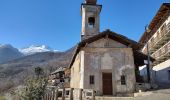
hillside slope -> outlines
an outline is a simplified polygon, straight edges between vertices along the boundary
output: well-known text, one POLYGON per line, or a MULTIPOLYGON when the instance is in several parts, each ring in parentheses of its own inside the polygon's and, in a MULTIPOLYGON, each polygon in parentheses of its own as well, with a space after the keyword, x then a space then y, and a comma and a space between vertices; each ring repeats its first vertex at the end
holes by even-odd
POLYGON ((67 67, 69 63, 72 56, 73 52, 75 48, 74 47, 65 52, 44 52, 31 55, 22 57, 2 64, 0 64, 0 92, 7 90, 12 87, 17 86, 24 83, 26 79, 30 76, 34 75, 34 68, 36 67, 40 67, 44 69, 45 73, 50 73, 50 72, 55 70, 59 67, 67 67))

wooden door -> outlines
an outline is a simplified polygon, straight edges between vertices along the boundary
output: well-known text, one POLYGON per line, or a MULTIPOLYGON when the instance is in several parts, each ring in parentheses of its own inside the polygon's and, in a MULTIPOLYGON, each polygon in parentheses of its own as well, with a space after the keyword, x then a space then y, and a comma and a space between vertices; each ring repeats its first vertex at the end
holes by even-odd
POLYGON ((113 93, 112 88, 113 90, 112 85, 112 73, 103 73, 102 77, 103 75, 103 95, 113 95, 113 93))

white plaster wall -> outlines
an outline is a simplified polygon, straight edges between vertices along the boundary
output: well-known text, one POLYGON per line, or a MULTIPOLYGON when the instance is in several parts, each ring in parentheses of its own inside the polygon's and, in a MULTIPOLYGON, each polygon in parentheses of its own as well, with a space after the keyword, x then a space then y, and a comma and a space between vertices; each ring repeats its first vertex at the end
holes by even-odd
POLYGON ((80 53, 78 54, 77 55, 75 61, 72 66, 71 69, 71 74, 70 87, 73 88, 80 88, 80 82, 81 84, 80 80, 81 82, 81 78, 80 67, 81 67, 80 64, 81 66, 80 61, 80 56, 81 58, 80 54, 82 54, 80 53))
POLYGON ((170 59, 166 61, 155 66, 153 66, 153 70, 155 71, 159 71, 167 68, 170 66, 170 59))
POLYGON ((100 65, 99 58, 100 60, 100 55, 97 54, 99 53, 94 53, 92 54, 88 52, 85 50, 85 60, 84 64, 85 62, 84 73, 84 84, 85 82, 84 87, 86 89, 96 89, 94 90, 99 91, 100 87, 99 88, 100 79, 99 75, 100 71, 99 69, 100 65), (94 85, 90 85, 89 79, 90 81, 89 77, 90 79, 90 75, 94 75, 95 77, 95 83, 94 85))
POLYGON ((84 49, 85 53, 85 67, 84 72, 85 70, 84 81, 85 85, 84 83, 84 88, 89 89, 94 89, 100 93, 98 94, 102 94, 102 72, 108 71, 106 72, 112 72, 112 74, 113 80, 112 78, 113 84, 113 93, 120 93, 133 92, 135 88, 135 78, 134 63, 132 51, 130 48, 86 48, 84 49), (127 84, 125 85, 121 85, 120 79, 121 77, 121 75, 125 75, 127 80, 126 81, 127 84), (90 75, 94 75, 95 77, 95 83, 94 85, 90 85, 89 82, 89 77, 90 75))
POLYGON ((101 70, 111 70, 113 66, 113 59, 110 55, 109 53, 104 53, 101 58, 101 70))
POLYGON ((154 66, 153 69, 155 71, 154 76, 155 77, 155 81, 159 83, 170 83, 169 75, 168 74, 168 70, 170 70, 170 59, 166 61, 157 65, 158 66, 154 66))
POLYGON ((130 93, 134 92, 135 88, 135 82, 136 82, 135 78, 135 74, 134 61, 132 50, 131 48, 127 48, 119 50, 121 51, 121 57, 120 55, 116 57, 118 58, 116 59, 119 59, 118 61, 120 62, 118 63, 117 64, 117 68, 116 68, 117 70, 115 71, 116 87, 117 91, 115 92, 122 93, 130 93), (121 77, 119 76, 124 75, 125 75, 126 79, 126 85, 121 85, 120 79, 121 77))
POLYGON ((101 39, 100 39, 94 42, 87 45, 87 47, 91 47, 102 48, 126 48, 127 46, 118 42, 108 38, 103 38, 101 39))
POLYGON ((81 62, 80 69, 80 88, 84 89, 83 88, 84 84, 84 56, 85 52, 84 51, 80 51, 81 58, 80 59, 80 64, 81 62))

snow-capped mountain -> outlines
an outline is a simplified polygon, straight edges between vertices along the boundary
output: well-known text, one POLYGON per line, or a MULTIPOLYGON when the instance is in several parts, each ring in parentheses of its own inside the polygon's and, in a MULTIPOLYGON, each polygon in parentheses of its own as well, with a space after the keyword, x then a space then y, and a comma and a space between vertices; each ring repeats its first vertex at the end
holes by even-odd
POLYGON ((20 49, 18 50, 25 55, 29 55, 42 52, 58 52, 58 50, 53 50, 47 46, 46 45, 34 46, 36 45, 31 45, 31 46, 26 48, 20 49))
POLYGON ((9 44, 0 44, 0 63, 8 62, 9 61, 20 58, 21 57, 33 54, 47 52, 59 52, 58 50, 54 50, 50 48, 47 46, 43 45, 39 46, 35 46, 33 45, 29 47, 21 49, 18 49, 9 44))
POLYGON ((0 44, 0 63, 12 60, 23 56, 23 54, 19 52, 20 51, 16 48, 15 48, 12 46, 8 44, 0 44))

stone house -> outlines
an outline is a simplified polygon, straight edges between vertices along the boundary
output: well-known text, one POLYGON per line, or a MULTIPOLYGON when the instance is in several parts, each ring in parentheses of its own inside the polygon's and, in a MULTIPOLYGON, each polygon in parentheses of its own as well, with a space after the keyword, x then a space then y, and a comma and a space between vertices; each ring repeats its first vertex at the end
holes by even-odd
POLYGON ((65 77, 64 72, 64 68, 61 67, 59 68, 53 72, 51 74, 50 72, 48 83, 53 86, 58 86, 59 84, 64 82, 64 75, 65 77))
POLYGON ((126 37, 116 33, 109 30, 103 31, 105 32, 100 32, 99 28, 100 26, 100 14, 102 6, 97 4, 97 0, 86 0, 81 6, 82 19, 82 23, 81 42, 79 43, 78 44, 73 56, 71 62, 69 66, 71 70, 71 76, 70 87, 73 88, 89 89, 93 89, 96 91, 96 95, 110 95, 127 94, 131 94, 135 92, 135 87, 136 83, 138 80, 138 66, 144 65, 144 60, 147 59, 147 56, 139 51, 141 47, 141 45, 134 41, 126 37))
MULTIPOLYGON (((152 70, 153 70, 151 74, 152 74, 152 81, 159 85, 164 84, 170 84, 170 3, 163 3, 159 9, 156 14, 153 18, 148 27, 148 30, 149 28, 150 32, 145 31, 141 37, 139 41, 140 43, 145 44, 142 48, 141 51, 146 54, 149 53, 152 57, 156 59, 152 64, 151 66, 152 70), (147 52, 148 51, 150 52, 147 52)), ((145 71, 144 71, 146 73, 146 69, 145 71)), ((144 73, 143 76, 145 75, 144 73)), ((142 72, 142 69, 141 71, 142 72)))
POLYGON ((48 82, 50 86, 55 86, 59 88, 65 87, 66 88, 70 88, 70 69, 65 67, 61 67, 59 68, 53 72, 51 73, 50 73, 48 82))

